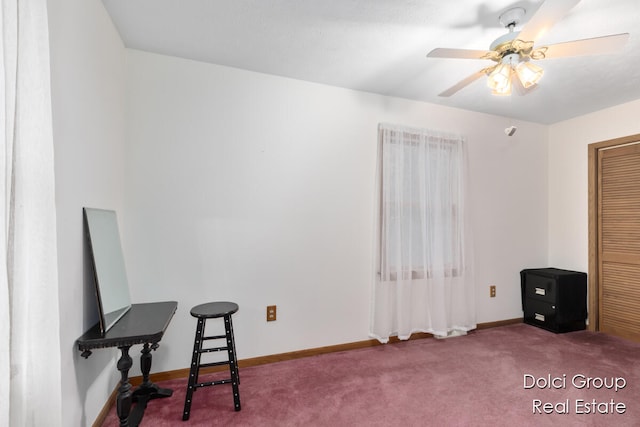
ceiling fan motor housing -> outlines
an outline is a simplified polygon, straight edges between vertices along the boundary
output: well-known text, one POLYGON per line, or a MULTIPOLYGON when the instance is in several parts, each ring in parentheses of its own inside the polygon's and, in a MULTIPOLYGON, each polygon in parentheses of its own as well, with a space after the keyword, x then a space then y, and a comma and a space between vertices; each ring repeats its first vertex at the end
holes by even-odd
POLYGON ((498 48, 503 45, 510 43, 515 39, 516 39, 519 34, 519 32, 510 32, 499 37, 492 42, 490 46, 490 50, 499 50, 498 48))
POLYGON ((508 53, 503 56, 501 62, 505 64, 509 64, 513 66, 517 65, 520 61, 522 56, 518 53, 513 52, 515 53, 508 53))
POLYGON ((499 37, 491 43, 490 50, 500 52, 503 63, 505 58, 509 57, 509 61, 512 63, 516 62, 520 59, 520 55, 516 58, 511 55, 519 53, 512 49, 511 44, 517 38, 520 33, 519 31, 514 31, 515 27, 519 24, 526 13, 525 9, 521 7, 515 7, 508 9, 499 16, 499 22, 510 31, 509 32, 499 37))

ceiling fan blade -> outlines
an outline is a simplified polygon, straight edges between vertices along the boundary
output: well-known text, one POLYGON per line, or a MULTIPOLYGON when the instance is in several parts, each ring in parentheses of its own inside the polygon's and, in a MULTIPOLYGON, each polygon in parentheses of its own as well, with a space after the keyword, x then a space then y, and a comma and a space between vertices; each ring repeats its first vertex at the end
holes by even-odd
POLYGON ((566 15, 568 11, 580 2, 580 0, 548 0, 543 3, 537 11, 525 25, 520 32, 518 38, 524 41, 536 41, 558 21, 566 15))
POLYGON ((487 59, 486 56, 492 54, 492 51, 482 50, 454 49, 456 48, 436 48, 427 54, 427 57, 434 58, 445 58, 468 59, 487 59))
POLYGON ((550 45, 535 49, 535 52, 543 53, 544 59, 575 56, 590 55, 613 53, 621 50, 629 38, 629 33, 619 34, 599 37, 572 41, 550 45))
POLYGON ((444 97, 449 97, 478 79, 486 75, 486 70, 484 69, 473 74, 462 80, 453 86, 441 93, 437 96, 444 97))

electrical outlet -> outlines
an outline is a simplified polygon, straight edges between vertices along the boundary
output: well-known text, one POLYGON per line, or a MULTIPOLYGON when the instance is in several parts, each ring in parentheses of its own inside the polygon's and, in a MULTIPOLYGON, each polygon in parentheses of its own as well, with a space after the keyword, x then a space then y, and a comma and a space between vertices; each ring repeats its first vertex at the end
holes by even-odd
POLYGON ((496 285, 490 285, 490 297, 492 298, 496 297, 496 285))
POLYGON ((276 314, 277 314, 277 310, 276 305, 271 305, 266 307, 266 320, 269 321, 275 321, 277 317, 276 314))

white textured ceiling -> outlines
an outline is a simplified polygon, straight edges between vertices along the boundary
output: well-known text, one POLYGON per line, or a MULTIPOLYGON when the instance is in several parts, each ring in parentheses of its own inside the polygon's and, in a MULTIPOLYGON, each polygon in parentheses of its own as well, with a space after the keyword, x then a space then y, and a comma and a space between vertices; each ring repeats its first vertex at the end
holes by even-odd
POLYGON ((493 97, 482 78, 449 98, 438 97, 439 93, 478 70, 494 63, 484 60, 426 58, 427 53, 437 47, 443 47, 486 50, 493 40, 506 32, 497 18, 508 7, 520 6, 528 10, 523 23, 535 13, 542 1, 487 0, 482 2, 467 0, 117 0, 102 0, 127 47, 152 52, 325 84, 549 124, 640 98, 640 0, 582 0, 539 41, 536 46, 626 32, 630 33, 629 42, 619 54, 550 59, 538 62, 546 71, 536 90, 524 96, 493 97))

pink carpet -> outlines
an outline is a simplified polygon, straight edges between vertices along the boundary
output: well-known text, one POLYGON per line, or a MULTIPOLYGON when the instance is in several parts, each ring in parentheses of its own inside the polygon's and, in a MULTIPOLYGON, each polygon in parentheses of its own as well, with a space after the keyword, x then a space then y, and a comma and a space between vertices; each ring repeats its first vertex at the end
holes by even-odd
MULTIPOLYGON (((174 389, 173 397, 149 401, 141 426, 483 426, 639 426, 640 419, 640 344, 605 335, 583 331, 557 335, 525 324, 476 331, 468 336, 444 340, 426 339, 306 358, 241 369, 240 391, 242 411, 234 412, 230 384, 199 389, 194 394, 190 421, 181 421, 187 379, 167 381, 158 385, 174 389), (544 403, 550 404, 553 413, 545 413, 544 403), (551 388, 544 388, 545 383, 551 383, 551 388), (588 387, 583 379, 590 378, 588 387)), ((103 426, 118 426, 114 408, 103 426)))

